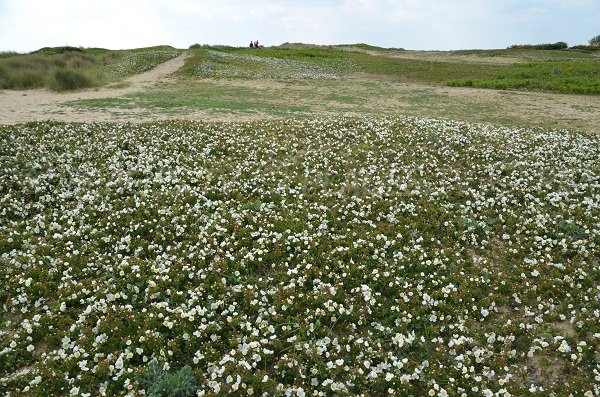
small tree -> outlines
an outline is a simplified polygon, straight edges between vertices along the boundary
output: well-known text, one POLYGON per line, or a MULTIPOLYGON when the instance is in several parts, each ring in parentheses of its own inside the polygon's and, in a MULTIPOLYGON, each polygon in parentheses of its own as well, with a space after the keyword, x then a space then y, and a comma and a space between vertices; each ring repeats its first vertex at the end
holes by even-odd
POLYGON ((593 46, 600 46, 600 35, 598 35, 589 40, 589 44, 593 46))

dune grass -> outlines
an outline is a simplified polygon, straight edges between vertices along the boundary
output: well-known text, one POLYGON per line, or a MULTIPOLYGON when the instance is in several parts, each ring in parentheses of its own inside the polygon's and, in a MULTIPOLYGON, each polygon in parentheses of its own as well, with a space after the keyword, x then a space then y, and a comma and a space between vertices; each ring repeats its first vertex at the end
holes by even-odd
POLYGON ((180 54, 180 50, 167 46, 118 51, 96 48, 85 49, 74 47, 54 47, 43 48, 30 54, 4 53, 0 58, 0 88, 20 90, 38 88, 45 88, 55 91, 68 91, 99 86, 149 69, 180 54))
POLYGON ((58 54, 44 54, 14 55, 0 59, 0 87, 7 89, 25 89, 45 87, 60 91, 67 89, 83 88, 98 85, 101 79, 91 73, 91 69, 97 62, 94 56, 77 51, 71 51, 58 54))

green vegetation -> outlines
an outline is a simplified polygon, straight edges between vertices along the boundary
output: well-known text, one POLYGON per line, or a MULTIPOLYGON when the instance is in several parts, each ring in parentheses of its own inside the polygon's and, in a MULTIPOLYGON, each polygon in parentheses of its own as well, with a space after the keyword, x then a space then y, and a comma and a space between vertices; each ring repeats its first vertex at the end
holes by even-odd
POLYGON ((357 73, 369 73, 377 77, 442 84, 446 79, 455 79, 473 76, 480 78, 492 77, 494 72, 504 67, 500 65, 489 65, 473 64, 466 68, 462 65, 452 62, 434 61, 424 61, 393 56, 400 50, 388 50, 378 53, 359 51, 348 51, 352 47, 338 46, 303 46, 301 47, 279 47, 256 50, 248 48, 210 48, 194 49, 192 58, 188 59, 185 66, 180 72, 180 77, 199 78, 285 79, 330 80, 350 78, 357 73))
POLYGON ((148 365, 148 369, 139 380, 140 385, 145 389, 149 397, 184 397, 193 395, 196 389, 195 385, 196 381, 190 366, 184 366, 178 371, 174 373, 165 372, 161 366, 156 360, 152 360, 148 365))
POLYGON ((571 50, 578 50, 587 52, 591 52, 600 51, 600 45, 580 45, 576 46, 570 47, 571 50))
POLYGON ((0 353, 0 395, 29 397, 50 396, 276 396, 594 396, 598 390, 600 313, 598 282, 600 278, 598 185, 600 146, 596 134, 534 128, 506 128, 426 118, 366 117, 325 117, 214 123, 175 121, 135 124, 110 123, 70 124, 46 122, 0 127, 0 353))
POLYGON ((65 52, 49 55, 38 54, 24 55, 15 55, 8 57, 0 58, 0 88, 15 89, 26 89, 44 87, 58 90, 83 88, 101 84, 98 76, 93 74, 92 69, 97 62, 95 57, 80 51, 65 52))
POLYGON ((102 54, 99 64, 99 72, 108 79, 114 80, 140 73, 151 69, 160 64, 181 54, 184 51, 168 46, 157 46, 153 47, 143 48, 138 49, 110 51, 102 54))
POLYGON ((567 49, 569 45, 565 42, 555 42, 557 43, 537 44, 533 45, 529 44, 521 45, 516 44, 509 47, 511 49, 522 49, 545 50, 560 50, 567 49))
POLYGON ((0 58, 0 88, 9 89, 27 89, 44 87, 56 91, 67 91, 99 86, 149 69, 161 63, 178 55, 182 51, 166 46, 128 50, 113 51, 97 48, 86 49, 75 47, 63 47, 43 48, 30 54, 5 53, 0 58))
POLYGON ((336 46, 344 48, 345 47, 359 49, 370 51, 401 51, 405 49, 399 48, 387 48, 375 46, 363 43, 357 43, 359 44, 341 45, 336 46))
MULTIPOLYGON (((416 82, 435 85, 468 86, 483 88, 533 90, 583 94, 599 94, 598 75, 600 59, 592 53, 597 46, 579 46, 565 51, 565 42, 551 44, 529 45, 515 45, 508 49, 492 50, 466 50, 447 52, 418 52, 360 44, 327 46, 287 43, 277 47, 256 49, 194 44, 189 49, 191 56, 177 74, 184 85, 198 79, 302 81, 351 80, 358 75, 367 75, 374 80, 416 82)), ((58 47, 41 49, 29 55, 3 54, 0 58, 0 87, 14 89, 45 87, 58 91, 97 86, 145 71, 181 53, 168 45, 148 48, 118 51, 95 48, 58 47)))
POLYGON ((450 80, 445 83, 450 86, 461 86, 500 89, 521 89, 583 94, 600 94, 600 62, 591 63, 573 62, 540 62, 512 66, 490 79, 481 79, 473 78, 450 80))
POLYGON ((415 52, 413 56, 408 52, 390 49, 381 50, 374 47, 367 48, 363 45, 339 46, 286 45, 278 47, 255 50, 247 48, 215 47, 194 49, 193 54, 179 74, 182 79, 204 78, 298 80, 330 80, 351 79, 358 73, 372 75, 372 79, 379 79, 420 82, 429 84, 504 89, 521 89, 586 94, 598 94, 598 71, 600 67, 600 60, 580 51, 553 51, 548 49, 556 45, 539 45, 533 50, 525 45, 505 50, 474 50, 447 52, 419 60, 420 52, 415 52), (500 61, 504 57, 510 58, 513 64, 500 61), (499 62, 484 61, 493 57, 499 62), (464 61, 456 60, 465 55, 464 61), (451 59, 445 59, 446 53, 451 59))
MULTIPOLYGON (((325 396, 598 395, 600 334, 598 189, 600 148, 596 132, 515 127, 530 114, 519 98, 548 98, 554 105, 556 96, 505 92, 511 109, 499 109, 495 102, 452 96, 460 91, 443 86, 510 82, 501 88, 597 93, 598 57, 588 52, 527 49, 415 52, 364 46, 289 45, 265 49, 195 46, 176 78, 128 95, 72 101, 65 105, 95 110, 174 117, 213 112, 228 122, 168 121, 136 124, 35 122, 0 128, 0 395, 39 396, 325 396), (503 126, 462 122, 486 118, 503 126), (262 119, 250 122, 235 122, 238 114, 262 119)), ((34 54, 0 56, 0 76, 23 73, 17 85, 67 90, 108 82, 119 87, 122 77, 141 72, 181 52, 169 47, 120 51, 62 48, 43 49, 34 54)), ((578 104, 595 113, 597 103, 584 97, 578 104)))

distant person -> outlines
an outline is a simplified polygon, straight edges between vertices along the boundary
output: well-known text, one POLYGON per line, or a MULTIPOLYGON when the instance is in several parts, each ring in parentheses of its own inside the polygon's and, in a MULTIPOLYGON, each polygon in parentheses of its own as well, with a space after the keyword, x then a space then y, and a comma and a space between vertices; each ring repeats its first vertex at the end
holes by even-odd
POLYGON ((255 48, 259 48, 259 42, 257 39, 254 44, 255 48))
POLYGON ((254 46, 254 44, 251 40, 249 46, 251 48, 255 47, 254 46))

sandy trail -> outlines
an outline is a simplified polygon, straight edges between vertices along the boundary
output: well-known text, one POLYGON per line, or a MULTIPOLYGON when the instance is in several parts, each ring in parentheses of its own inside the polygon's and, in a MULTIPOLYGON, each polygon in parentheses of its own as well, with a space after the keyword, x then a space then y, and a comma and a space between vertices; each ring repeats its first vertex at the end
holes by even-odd
POLYGON ((121 96, 145 90, 168 78, 173 73, 183 66, 185 61, 190 55, 186 52, 179 56, 163 63, 148 71, 130 77, 125 80, 126 85, 121 88, 113 88, 107 87, 64 93, 58 93, 43 89, 19 91, 11 90, 0 90, 0 124, 12 124, 25 122, 50 120, 61 121, 79 121, 84 122, 99 121, 121 121, 136 120, 135 115, 141 111, 133 109, 131 114, 116 120, 114 115, 104 111, 82 111, 61 106, 64 102, 86 99, 97 99, 121 96))

